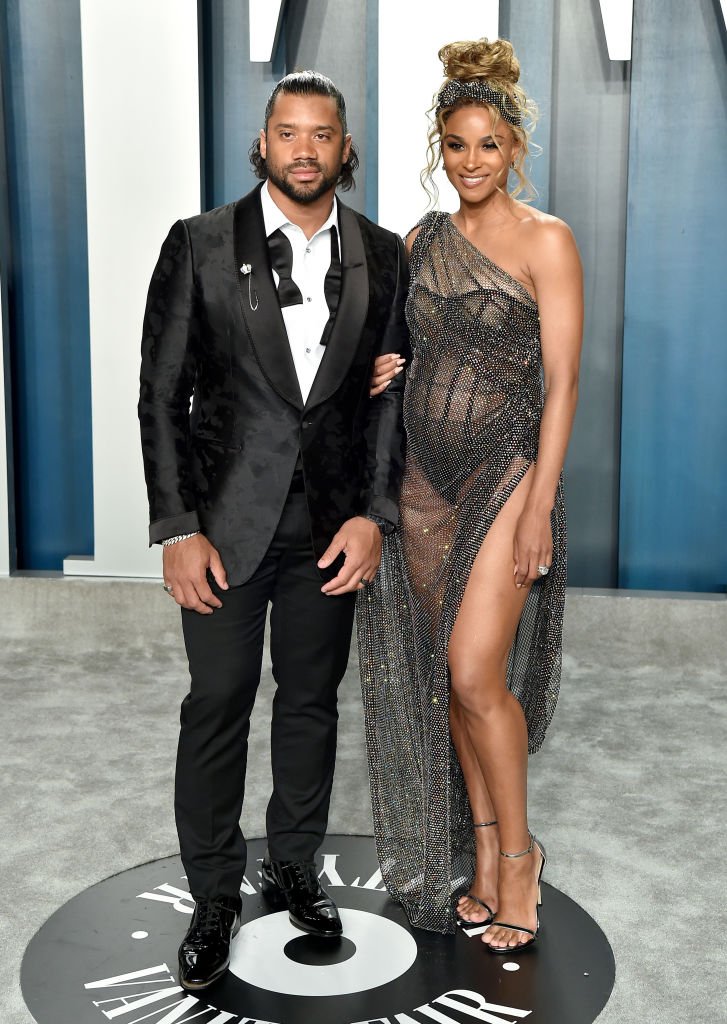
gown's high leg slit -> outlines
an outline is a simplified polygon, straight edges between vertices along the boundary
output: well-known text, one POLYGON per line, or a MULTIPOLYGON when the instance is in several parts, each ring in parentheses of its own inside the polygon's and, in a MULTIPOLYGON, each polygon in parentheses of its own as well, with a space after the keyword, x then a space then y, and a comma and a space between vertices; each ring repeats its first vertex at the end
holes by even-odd
MULTIPOLYGON (((461 770, 450 738, 448 645, 472 566, 496 517, 536 459, 543 392, 537 305, 524 287, 470 244, 444 213, 427 214, 412 248, 410 297, 406 308, 414 355, 406 386, 407 461, 402 490, 399 531, 384 540, 382 563, 373 585, 359 594, 358 632, 375 834, 385 884, 416 925, 443 932, 454 930, 454 898, 469 887, 475 870, 472 820, 461 770)), ((562 621, 565 589, 565 516, 560 486, 552 514, 553 561, 550 573, 530 587, 508 661, 507 682, 526 714, 530 753, 539 748, 555 708, 559 687, 562 621)))

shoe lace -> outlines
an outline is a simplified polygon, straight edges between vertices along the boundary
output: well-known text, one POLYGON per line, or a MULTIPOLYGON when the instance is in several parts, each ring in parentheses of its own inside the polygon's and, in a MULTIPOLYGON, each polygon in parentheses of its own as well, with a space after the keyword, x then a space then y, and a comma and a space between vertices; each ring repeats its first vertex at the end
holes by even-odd
POLYGON ((225 908, 220 904, 213 901, 201 901, 197 906, 197 922, 200 928, 205 931, 219 929, 222 919, 222 914, 225 908))
POLYGON ((298 862, 293 864, 292 868, 300 884, 312 895, 317 893, 319 888, 318 878, 313 867, 307 864, 298 862))

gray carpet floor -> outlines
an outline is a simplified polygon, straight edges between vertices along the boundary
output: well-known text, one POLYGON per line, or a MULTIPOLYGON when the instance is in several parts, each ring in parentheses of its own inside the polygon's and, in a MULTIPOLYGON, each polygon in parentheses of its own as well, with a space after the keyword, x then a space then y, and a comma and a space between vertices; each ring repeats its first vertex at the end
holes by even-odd
MULTIPOLYGON (((530 762, 530 821, 549 849, 546 879, 581 904, 603 928, 616 953, 616 986, 598 1024, 727 1021, 725 865, 727 803, 726 788, 727 601, 571 591, 568 597, 562 699, 544 748, 530 762)), ((6 976, 0 992, 0 1024, 29 1024, 32 1020, 19 992, 20 961, 30 937, 59 906, 94 882, 137 864, 177 852, 171 804, 178 705, 186 690, 186 671, 176 606, 152 582, 18 577, 0 580, 0 877, 1 881, 0 946, 6 976)), ((331 833, 372 833, 355 654, 342 688, 340 742, 330 822, 331 833)), ((262 835, 269 784, 267 726, 272 685, 267 663, 252 730, 245 822, 248 835, 262 835)))

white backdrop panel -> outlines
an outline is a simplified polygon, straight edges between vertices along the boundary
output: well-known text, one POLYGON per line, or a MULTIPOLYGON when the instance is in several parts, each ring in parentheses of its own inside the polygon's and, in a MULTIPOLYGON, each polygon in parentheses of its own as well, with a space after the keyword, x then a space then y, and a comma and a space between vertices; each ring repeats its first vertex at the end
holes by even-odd
POLYGON ((147 550, 147 511, 136 411, 142 317, 149 280, 163 239, 174 220, 200 211, 200 161, 197 0, 81 0, 85 146, 88 228, 92 396, 95 553, 93 559, 68 557, 64 564, 65 573, 78 575, 159 576, 161 563, 158 548, 147 550))
MULTIPOLYGON (((426 112, 431 106, 434 94, 443 80, 442 66, 437 57, 438 50, 446 43, 459 39, 496 38, 498 34, 499 0, 454 0, 443 6, 439 0, 399 0, 395 3, 379 3, 379 224, 403 234, 409 230, 425 212, 428 200, 419 183, 420 170, 426 165, 427 132, 429 127, 426 112)), ((458 209, 456 193, 440 170, 435 178, 440 190, 439 208, 451 211, 458 209)))
POLYGON ((250 61, 266 63, 272 60, 274 48, 279 32, 280 22, 284 4, 283 0, 249 0, 250 50, 250 61))
POLYGON ((601 11, 609 56, 612 61, 626 61, 631 60, 633 19, 633 0, 600 0, 601 11))

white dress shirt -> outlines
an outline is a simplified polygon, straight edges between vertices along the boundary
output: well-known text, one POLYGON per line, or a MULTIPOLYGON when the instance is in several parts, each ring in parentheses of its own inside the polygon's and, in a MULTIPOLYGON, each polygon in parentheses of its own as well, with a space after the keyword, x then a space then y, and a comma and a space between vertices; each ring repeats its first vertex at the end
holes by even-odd
MULTIPOLYGON (((279 228, 290 241, 293 255, 292 279, 303 295, 303 304, 281 308, 303 401, 307 399, 325 351, 320 340, 330 315, 324 292, 324 280, 331 263, 331 243, 330 228, 338 224, 337 200, 334 196, 331 214, 311 239, 307 239, 302 229, 289 221, 271 197, 267 180, 260 191, 266 238, 279 228)), ((279 276, 273 269, 273 276, 277 288, 279 276)))

